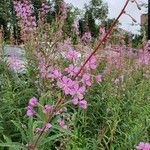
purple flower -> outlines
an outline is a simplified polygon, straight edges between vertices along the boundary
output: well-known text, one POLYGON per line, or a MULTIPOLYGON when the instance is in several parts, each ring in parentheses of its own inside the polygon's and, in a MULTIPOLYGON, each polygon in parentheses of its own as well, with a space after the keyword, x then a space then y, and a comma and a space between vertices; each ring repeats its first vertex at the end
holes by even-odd
POLYGON ((82 82, 89 86, 93 85, 92 84, 91 78, 89 74, 84 74, 82 78, 82 82))
POLYGON ((26 106, 27 113, 26 111, 27 116, 31 117, 35 115, 36 113, 33 109, 33 107, 32 106, 28 106, 27 108, 26 106))
POLYGON ((44 3, 42 3, 42 6, 40 10, 42 14, 47 14, 50 10, 50 6, 48 4, 44 3))
POLYGON ((43 111, 45 113, 49 113, 53 110, 53 106, 51 105, 45 105, 43 111))
POLYGON ((71 77, 72 76, 76 75, 79 71, 80 68, 71 64, 70 64, 68 68, 65 68, 65 71, 69 73, 70 73, 71 77))
POLYGON ((74 83, 74 81, 73 81, 69 78, 65 76, 63 76, 63 78, 59 81, 57 85, 58 85, 58 87, 62 88, 65 94, 68 95, 68 94, 72 95, 73 91, 73 88, 72 90, 74 83))
POLYGON ((83 95, 85 94, 85 90, 86 90, 85 86, 79 86, 79 84, 77 83, 75 84, 74 85, 72 90, 72 94, 71 92, 72 96, 73 96, 81 100, 82 98, 83 100, 83 95))
POLYGON ((46 132, 53 126, 49 123, 48 122, 45 126, 44 132, 45 131, 46 132))
POLYGON ((75 105, 77 105, 79 103, 79 99, 75 97, 70 101, 75 105))
POLYGON ((73 60, 77 59, 77 58, 79 54, 77 51, 73 50, 69 50, 66 54, 66 56, 69 60, 73 60))
POLYGON ((65 129, 69 128, 68 127, 65 123, 65 121, 61 119, 59 119, 58 122, 60 126, 61 127, 65 129))
POLYGON ((141 142, 137 145, 139 146, 136 146, 136 149, 139 150, 150 150, 150 143, 147 143, 141 142))
POLYGON ((35 128, 35 132, 38 133, 39 133, 43 130, 40 128, 35 128))
POLYGON ((29 105, 31 106, 35 106, 39 103, 38 102, 37 98, 34 97, 29 100, 29 105))
POLYGON ((87 109, 87 101, 86 100, 82 100, 80 101, 79 102, 79 106, 84 109, 87 109))
MULTIPOLYGON (((86 65, 87 70, 94 69, 96 69, 97 65, 97 63, 96 65, 97 61, 95 57, 96 56, 92 56, 89 60, 86 65)), ((87 58, 89 57, 88 55, 87 58)))
POLYGON ((97 82, 102 82, 102 75, 97 75, 95 78, 97 82))
POLYGON ((36 26, 36 18, 37 17, 33 16, 33 7, 31 3, 29 1, 25 0, 23 1, 14 1, 14 8, 16 12, 16 16, 20 19, 21 26, 23 30, 23 31, 28 32, 30 32, 34 30, 36 26))
POLYGON ((48 78, 56 79, 60 79, 62 77, 62 73, 57 69, 55 69, 51 70, 48 74, 48 78))

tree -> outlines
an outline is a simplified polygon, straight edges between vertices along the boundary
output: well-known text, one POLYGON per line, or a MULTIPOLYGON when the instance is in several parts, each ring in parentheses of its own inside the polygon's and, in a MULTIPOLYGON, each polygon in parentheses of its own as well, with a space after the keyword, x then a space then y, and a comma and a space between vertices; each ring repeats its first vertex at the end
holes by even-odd
POLYGON ((84 15, 84 19, 86 23, 85 28, 89 28, 87 29, 92 33, 90 34, 94 37, 97 37, 99 28, 98 27, 96 24, 96 20, 97 22, 101 22, 101 21, 106 19, 107 17, 108 11, 108 7, 104 2, 103 4, 102 0, 91 0, 89 4, 90 5, 85 5, 85 10, 86 10, 84 15))

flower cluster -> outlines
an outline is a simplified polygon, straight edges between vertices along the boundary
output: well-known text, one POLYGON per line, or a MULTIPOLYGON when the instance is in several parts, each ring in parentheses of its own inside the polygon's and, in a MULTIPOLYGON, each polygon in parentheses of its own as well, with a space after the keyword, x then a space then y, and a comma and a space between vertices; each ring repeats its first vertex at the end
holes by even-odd
POLYGON ((150 150, 150 143, 147 143, 141 142, 137 145, 139 146, 136 146, 136 149, 139 150, 150 150))
POLYGON ((69 40, 65 41, 63 42, 65 43, 59 43, 59 47, 57 47, 60 52, 61 52, 63 57, 69 61, 69 63, 67 67, 61 69, 54 66, 48 66, 48 64, 46 64, 46 61, 43 57, 41 60, 39 64, 39 71, 42 77, 48 78, 49 80, 56 81, 52 83, 55 83, 57 87, 63 91, 64 95, 66 95, 68 100, 68 96, 69 96, 69 100, 73 105, 77 106, 77 105, 81 108, 86 109, 88 105, 87 101, 85 100, 85 96, 88 86, 91 86, 93 82, 94 77, 96 82, 102 82, 102 76, 101 74, 95 75, 91 75, 91 71, 96 69, 97 65, 97 60, 95 56, 93 56, 89 59, 81 73, 80 74, 80 69, 85 61, 87 60, 89 56, 88 54, 83 52, 84 53, 79 52, 75 49, 74 49, 69 40), (76 76, 77 75, 77 77, 75 80, 74 77, 76 76), (61 48, 59 50, 59 48, 61 44, 61 48), (78 76, 77 74, 79 73, 79 75, 78 76))
POLYGON ((32 4, 28 1, 26 0, 22 0, 24 1, 14 1, 14 7, 17 17, 19 18, 21 22, 22 30, 26 32, 30 32, 34 30, 36 27, 36 19, 34 15, 33 14, 33 8, 32 4))
MULTIPOLYGON (((35 111, 35 107, 38 107, 40 109, 41 107, 43 114, 47 117, 51 112, 52 114, 52 112, 55 114, 53 115, 57 118, 57 122, 60 127, 66 129, 68 128, 68 125, 65 124, 65 120, 69 120, 70 118, 69 114, 67 114, 67 109, 65 107, 61 109, 57 112, 55 112, 52 111, 54 111, 54 105, 47 104, 45 105, 44 106, 39 103, 37 98, 33 97, 29 100, 28 106, 26 108, 26 113, 28 117, 32 117, 34 116, 38 117, 39 115, 37 111, 35 111)), ((36 127, 35 130, 36 133, 41 133, 39 132, 43 131, 47 132, 52 126, 52 124, 48 122, 46 124, 45 122, 42 128, 36 127)))
POLYGON ((38 101, 37 98, 34 97, 30 99, 29 102, 28 106, 26 108, 27 113, 26 111, 27 116, 31 117, 35 115, 36 115, 36 113, 34 109, 33 108, 38 105, 38 101))
POLYGON ((67 13, 67 2, 66 4, 63 0, 60 5, 60 12, 63 17, 66 17, 67 13))

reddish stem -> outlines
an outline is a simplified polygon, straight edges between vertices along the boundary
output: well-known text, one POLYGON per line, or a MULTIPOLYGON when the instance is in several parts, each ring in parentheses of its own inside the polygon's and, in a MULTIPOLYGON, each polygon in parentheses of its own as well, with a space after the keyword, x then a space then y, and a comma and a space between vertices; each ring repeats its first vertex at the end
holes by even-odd
POLYGON ((77 74, 74 76, 73 80, 75 80, 79 75, 84 68, 85 66, 91 58, 98 50, 103 43, 107 41, 105 40, 107 40, 109 36, 112 32, 115 26, 122 15, 123 14, 124 14, 126 8, 130 0, 127 0, 123 8, 118 16, 112 24, 110 28, 104 37, 100 42, 93 50, 92 52, 81 67, 77 74))

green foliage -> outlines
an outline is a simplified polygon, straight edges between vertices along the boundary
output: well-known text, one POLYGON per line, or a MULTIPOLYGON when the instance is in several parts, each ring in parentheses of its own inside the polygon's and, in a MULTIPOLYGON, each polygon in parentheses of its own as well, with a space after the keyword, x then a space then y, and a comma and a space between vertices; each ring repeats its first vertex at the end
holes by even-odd
POLYGON ((107 17, 108 12, 108 8, 106 4, 101 1, 103 0, 91 0, 89 5, 85 5, 85 9, 84 20, 83 18, 84 22, 84 25, 85 31, 90 31, 93 37, 97 37, 99 32, 99 26, 96 25, 96 21, 102 21, 106 19, 107 17))

